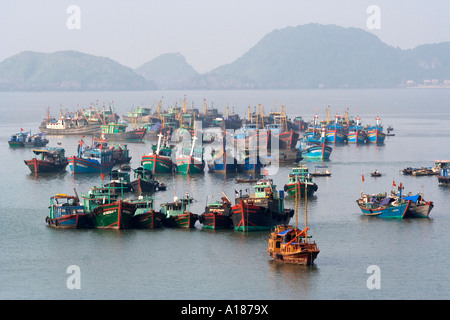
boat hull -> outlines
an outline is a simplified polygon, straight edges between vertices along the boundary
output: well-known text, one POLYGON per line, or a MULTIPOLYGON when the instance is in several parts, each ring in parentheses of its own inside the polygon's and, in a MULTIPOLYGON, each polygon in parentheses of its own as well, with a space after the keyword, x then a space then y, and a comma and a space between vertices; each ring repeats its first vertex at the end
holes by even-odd
POLYGON ((305 188, 306 185, 307 195, 309 196, 313 195, 318 189, 318 185, 314 183, 310 184, 312 183, 305 184, 304 182, 295 182, 297 183, 289 183, 284 186, 284 191, 285 191, 291 196, 295 196, 296 192, 296 188, 298 192, 298 184, 300 183, 300 196, 303 197, 305 188))
POLYGON ((48 173, 61 172, 65 170, 68 164, 68 163, 67 159, 59 163, 57 163, 46 161, 42 161, 35 158, 34 158, 30 160, 24 160, 25 163, 28 167, 32 173, 48 173))
POLYGON ((348 133, 347 139, 348 143, 357 144, 362 144, 366 143, 367 137, 368 136, 364 133, 358 130, 359 131, 348 133))
POLYGON ((162 213, 152 210, 150 210, 143 213, 137 214, 134 215, 131 220, 131 228, 146 229, 151 229, 158 228, 162 227, 164 216, 162 213))
POLYGON ((369 216, 376 216, 382 218, 390 218, 399 219, 406 218, 408 209, 412 201, 405 201, 404 203, 397 205, 390 205, 386 207, 380 208, 372 208, 368 205, 360 203, 358 205, 364 215, 369 216))
POLYGON ((411 203, 406 214, 407 219, 408 218, 428 218, 430 212, 434 206, 434 204, 430 201, 423 204, 421 204, 411 203))
POLYGON ((172 160, 168 157, 161 156, 154 154, 150 155, 143 155, 141 163, 144 169, 147 169, 154 173, 156 172, 163 173, 171 173, 173 169, 173 164, 172 160))
POLYGON ((332 151, 332 148, 323 144, 322 145, 314 146, 309 147, 303 150, 301 150, 301 155, 303 158, 310 159, 329 159, 332 151))
POLYGON ((231 163, 221 163, 215 162, 213 161, 212 163, 208 164, 208 167, 210 172, 219 173, 232 173, 236 172, 237 168, 237 166, 235 162, 231 163))
POLYGON ((368 132, 367 137, 368 142, 377 144, 381 144, 385 142, 384 141, 386 136, 382 131, 378 130, 372 130, 368 132))
POLYGON ((186 212, 182 214, 166 216, 163 221, 163 223, 166 227, 177 228, 194 228, 195 224, 198 219, 198 215, 190 212, 186 212))
POLYGON ((39 128, 41 132, 46 134, 49 135, 72 135, 89 134, 93 134, 101 130, 101 126, 100 124, 96 124, 94 125, 86 125, 77 127, 63 128, 59 129, 53 128, 48 128, 44 126, 42 126, 39 128))
POLYGON ((99 162, 87 159, 81 158, 74 156, 68 158, 69 166, 70 170, 75 174, 86 173, 109 173, 113 167, 115 163, 113 161, 105 163, 100 164, 99 162))
POLYGON ((120 200, 107 204, 101 205, 95 208, 91 213, 92 222, 94 228, 105 229, 128 229, 131 225, 131 220, 135 212, 135 208, 133 204, 120 200))
POLYGON ((133 191, 140 192, 155 192, 159 184, 155 181, 149 181, 138 178, 138 179, 131 182, 131 187, 133 191))
POLYGON ((60 217, 52 219, 49 217, 46 218, 46 221, 49 227, 63 229, 82 229, 91 227, 91 222, 90 218, 88 214, 73 214, 69 215, 64 215, 60 217))
POLYGON ((101 135, 103 136, 110 141, 141 141, 144 137, 146 133, 146 128, 141 128, 143 129, 137 129, 130 131, 123 132, 117 133, 102 133, 101 135))
POLYGON ((326 133, 325 138, 326 143, 344 143, 346 138, 345 134, 343 132, 337 131, 330 131, 326 133))
POLYGON ((197 161, 192 157, 181 157, 176 159, 177 168, 177 172, 187 174, 189 174, 204 173, 205 163, 203 160, 201 162, 197 161))
POLYGON ((273 258, 274 260, 279 261, 285 263, 303 265, 312 265, 317 257, 319 253, 319 250, 309 249, 306 248, 300 252, 290 254, 286 254, 278 253, 272 251, 268 251, 269 256, 273 258))
POLYGON ((231 207, 232 209, 232 217, 234 229, 238 231, 248 231, 269 230, 275 226, 278 225, 288 224, 294 213, 294 210, 286 210, 282 213, 279 213, 266 207, 247 203, 243 201, 231 207))

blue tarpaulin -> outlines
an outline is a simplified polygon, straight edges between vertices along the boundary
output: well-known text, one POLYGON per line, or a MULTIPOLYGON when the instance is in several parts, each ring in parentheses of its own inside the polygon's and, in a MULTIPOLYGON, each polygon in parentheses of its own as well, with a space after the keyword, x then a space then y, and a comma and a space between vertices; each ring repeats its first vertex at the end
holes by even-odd
POLYGON ((407 200, 412 200, 413 202, 417 202, 420 196, 419 194, 417 195, 405 197, 402 199, 407 200))

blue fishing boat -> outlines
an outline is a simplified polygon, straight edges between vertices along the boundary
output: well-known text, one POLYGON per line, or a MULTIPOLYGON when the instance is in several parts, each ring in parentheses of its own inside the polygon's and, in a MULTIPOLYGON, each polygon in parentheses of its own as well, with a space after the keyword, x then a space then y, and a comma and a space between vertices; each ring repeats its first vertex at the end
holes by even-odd
POLYGON ((209 172, 220 173, 232 173, 236 172, 237 166, 237 162, 231 151, 232 150, 227 150, 226 146, 226 136, 224 133, 223 138, 222 148, 218 150, 213 149, 211 154, 213 158, 208 162, 208 166, 209 172))
POLYGON ((339 123, 338 122, 339 118, 337 114, 335 118, 335 123, 332 125, 328 125, 327 127, 327 131, 325 137, 326 144, 327 143, 336 143, 334 144, 340 143, 344 143, 347 137, 344 131, 344 127, 339 123))
POLYGON ((85 212, 84 207, 80 202, 78 196, 72 196, 65 194, 57 194, 50 198, 49 215, 45 219, 49 227, 65 229, 72 229, 87 228, 91 226, 90 219, 89 215, 85 212))
POLYGON ((349 127, 348 130, 347 139, 348 143, 358 144, 362 144, 366 143, 367 139, 367 134, 361 125, 361 117, 357 116, 355 125, 349 127))
POLYGON ((10 139, 8 142, 9 146, 14 148, 15 147, 43 147, 48 144, 49 140, 45 138, 44 134, 40 133, 36 134, 32 134, 31 131, 27 132, 23 132, 22 128, 21 131, 22 132, 11 135, 10 139))
POLYGON ((407 217, 407 214, 412 201, 402 198, 401 191, 403 188, 401 183, 398 189, 399 191, 398 197, 397 195, 387 196, 387 193, 377 194, 372 194, 372 195, 361 193, 361 197, 356 201, 361 210, 364 215, 369 216, 376 216, 382 218, 394 218, 401 219, 407 217))
POLYGON ((113 159, 113 153, 115 152, 107 147, 107 141, 103 140, 94 140, 94 145, 91 147, 87 147, 83 148, 83 140, 80 141, 78 148, 78 156, 73 156, 68 158, 70 171, 75 174, 82 173, 109 173, 113 167, 115 163, 113 159))
POLYGON ((376 121, 376 125, 372 126, 367 129, 367 138, 370 143, 380 144, 384 143, 384 142, 386 135, 383 131, 383 127, 381 125, 379 116, 377 116, 376 121))
POLYGON ((329 159, 332 152, 332 148, 324 143, 325 131, 322 131, 321 137, 319 140, 315 139, 306 139, 308 138, 303 139, 299 147, 301 154, 302 158, 309 159, 319 159, 324 160, 329 159))

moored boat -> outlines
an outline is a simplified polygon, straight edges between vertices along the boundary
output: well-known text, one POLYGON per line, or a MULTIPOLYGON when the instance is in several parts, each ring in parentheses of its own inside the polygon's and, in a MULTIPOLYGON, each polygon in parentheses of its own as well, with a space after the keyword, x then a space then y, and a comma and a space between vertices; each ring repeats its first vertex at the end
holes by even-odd
POLYGON ((225 194, 220 201, 211 202, 206 204, 205 210, 198 218, 200 223, 202 224, 205 229, 233 229, 233 222, 231 217, 232 213, 231 206, 231 202, 225 194))
POLYGON ((399 196, 387 196, 387 193, 381 194, 372 194, 374 195, 365 194, 361 192, 361 197, 356 201, 361 210, 364 215, 369 216, 376 216, 382 218, 398 218, 402 219, 407 217, 407 213, 411 203, 411 200, 407 200, 403 199, 401 195, 401 191, 403 188, 402 183, 398 188, 399 192, 399 196))
POLYGON ((348 143, 358 144, 362 144, 366 143, 367 139, 367 134, 361 125, 361 120, 359 116, 357 116, 356 120, 356 124, 348 128, 347 139, 348 143))
POLYGON ((80 204, 78 196, 72 196, 65 194, 57 194, 50 198, 49 215, 45 219, 49 227, 65 229, 72 229, 89 228, 91 225, 90 217, 85 211, 83 205, 80 204))
POLYGON ((386 134, 383 132, 383 128, 380 123, 381 119, 377 115, 376 121, 376 125, 374 126, 368 127, 367 132, 367 138, 368 142, 378 144, 380 144, 384 143, 386 134))
POLYGON ((328 166, 316 166, 314 172, 310 173, 312 175, 310 176, 319 177, 324 177, 331 176, 332 173, 331 172, 328 168, 328 166), (322 169, 323 170, 318 170, 318 169, 322 169))
POLYGON ((132 203, 123 200, 116 194, 111 193, 110 188, 104 187, 92 187, 88 193, 82 194, 84 209, 90 216, 93 228, 106 229, 126 229, 130 227, 131 223, 131 219, 133 216, 135 211, 135 207, 132 203))
POLYGON ((313 179, 307 167, 301 164, 298 166, 293 168, 289 174, 288 179, 288 183, 284 187, 284 191, 286 191, 289 195, 293 196, 300 191, 296 189, 299 187, 302 189, 306 188, 308 195, 313 195, 318 189, 317 184, 313 182, 313 179))
POLYGON ((42 147, 46 146, 49 142, 49 140, 45 138, 46 137, 42 134, 32 134, 30 129, 30 131, 26 133, 21 129, 21 132, 16 134, 11 135, 10 139, 8 142, 9 146, 13 148, 18 147, 42 147))
POLYGON ((125 172, 119 169, 115 169, 110 171, 109 176, 110 174, 110 180, 109 182, 105 184, 105 187, 109 188, 111 192, 117 194, 122 195, 126 192, 131 192, 132 188, 130 181, 130 177, 128 172, 125 172))
POLYGON ((244 195, 240 192, 235 199, 235 204, 232 208, 232 217, 234 229, 238 231, 248 231, 267 230, 279 224, 288 224, 294 214, 294 210, 284 208, 284 191, 277 191, 276 187, 271 179, 261 179, 253 186, 254 192, 247 195, 244 195))
POLYGON ((107 143, 103 140, 99 141, 94 141, 94 145, 91 147, 87 147, 83 148, 84 140, 80 140, 78 148, 78 156, 73 156, 68 158, 70 171, 75 174, 86 173, 109 173, 113 167, 115 163, 113 159, 113 151, 107 147, 107 143))
POLYGON ((49 147, 49 148, 38 149, 34 149, 33 152, 35 155, 35 157, 29 160, 24 160, 25 163, 29 168, 32 173, 44 173, 61 172, 65 170, 68 164, 68 160, 65 156, 65 150, 62 148, 53 148, 49 147))
POLYGON ((172 172, 175 166, 172 160, 173 147, 166 143, 162 143, 163 134, 158 134, 158 142, 156 146, 154 144, 152 147, 152 153, 142 156, 141 164, 145 170, 146 169, 150 170, 154 173, 158 172, 161 173, 168 173, 172 172))
POLYGON ((195 142, 198 138, 195 136, 193 136, 191 146, 184 146, 181 151, 181 155, 176 158, 177 172, 181 173, 190 174, 203 173, 205 166, 205 162, 203 158, 204 150, 203 146, 195 146, 195 142))
POLYGON ((154 210, 154 199, 151 197, 141 195, 135 200, 128 201, 135 206, 135 213, 131 220, 131 228, 140 228, 149 229, 158 228, 162 227, 162 222, 165 216, 160 212, 154 210))
POLYGON ((329 159, 332 152, 332 147, 326 145, 324 137, 325 137, 325 133, 322 129, 321 138, 318 139, 314 137, 309 138, 305 137, 301 143, 299 147, 301 154, 302 158, 309 159, 314 159, 325 160, 329 159))
POLYGON ((138 128, 130 130, 127 130, 128 124, 120 123, 109 123, 101 126, 101 130, 98 136, 102 135, 109 140, 116 141, 142 141, 146 133, 146 128, 138 128))
POLYGON ((131 181, 131 186, 134 192, 135 191, 141 193, 149 192, 153 192, 160 188, 160 184, 154 177, 153 173, 149 170, 142 167, 138 167, 137 169, 133 169, 134 172, 134 176, 135 180, 131 181))
POLYGON ((173 202, 162 203, 160 212, 164 214, 163 224, 168 227, 189 228, 194 228, 195 224, 198 219, 198 215, 191 212, 190 209, 190 204, 195 200, 186 193, 185 197, 179 199, 175 196, 173 202))

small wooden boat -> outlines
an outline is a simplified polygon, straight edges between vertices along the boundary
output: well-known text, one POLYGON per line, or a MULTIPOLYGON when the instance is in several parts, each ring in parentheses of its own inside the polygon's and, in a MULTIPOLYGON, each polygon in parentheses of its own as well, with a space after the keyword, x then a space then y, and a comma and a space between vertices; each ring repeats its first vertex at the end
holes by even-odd
POLYGON ((284 191, 286 191, 289 195, 293 196, 299 191, 295 189, 300 185, 302 189, 306 188, 309 195, 313 195, 318 189, 317 183, 313 182, 312 176, 309 172, 309 170, 304 164, 299 164, 298 166, 293 168, 289 174, 288 179, 288 183, 284 187, 284 191))
POLYGON ((331 172, 329 171, 327 166, 316 166, 315 169, 316 170, 312 173, 311 174, 312 176, 317 177, 331 176, 331 172), (318 169, 323 169, 319 171, 318 169))
POLYGON ((65 156, 65 150, 62 148, 46 148, 42 149, 34 149, 33 152, 36 156, 32 159, 28 160, 24 160, 25 163, 29 168, 32 173, 47 173, 60 172, 65 171, 68 164, 68 160, 65 156))
POLYGON ((56 228, 67 229, 74 229, 87 228, 91 226, 90 216, 85 212, 84 207, 80 202, 78 196, 72 196, 65 194, 57 194, 50 198, 49 215, 45 220, 48 226, 56 228))
POLYGON ((307 233, 309 229, 307 225, 307 191, 304 192, 305 202, 305 228, 302 230, 298 229, 297 199, 300 194, 301 190, 300 186, 295 189, 299 191, 296 195, 296 205, 295 214, 296 220, 295 227, 288 225, 277 225, 269 237, 267 253, 271 257, 277 261, 291 264, 312 265, 317 257, 320 251, 316 243, 311 241, 307 233))
POLYGON ((383 175, 381 174, 376 168, 374 172, 371 172, 371 176, 374 177, 379 177, 383 175))

